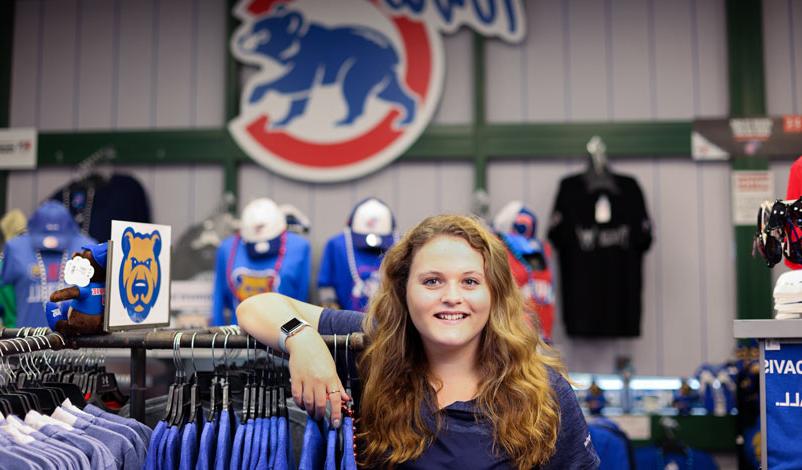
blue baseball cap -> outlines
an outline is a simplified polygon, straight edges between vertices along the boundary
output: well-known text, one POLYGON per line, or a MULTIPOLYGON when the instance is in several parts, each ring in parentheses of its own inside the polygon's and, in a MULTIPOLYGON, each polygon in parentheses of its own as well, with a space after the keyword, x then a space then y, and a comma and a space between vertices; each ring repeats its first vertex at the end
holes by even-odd
POLYGON ((372 196, 357 203, 352 210, 347 221, 347 226, 351 229, 354 245, 358 248, 367 249, 371 248, 385 250, 389 249, 396 242, 396 221, 389 207, 379 199, 372 196))
POLYGON ((67 249, 72 239, 79 234, 79 229, 68 210, 60 203, 53 201, 46 201, 34 212, 28 222, 28 229, 34 249, 41 250, 63 251, 67 249))
POLYGON ((103 242, 105 243, 90 245, 85 245, 80 248, 83 250, 87 250, 91 252, 93 257, 97 264, 105 268, 107 262, 107 258, 108 242, 103 242))

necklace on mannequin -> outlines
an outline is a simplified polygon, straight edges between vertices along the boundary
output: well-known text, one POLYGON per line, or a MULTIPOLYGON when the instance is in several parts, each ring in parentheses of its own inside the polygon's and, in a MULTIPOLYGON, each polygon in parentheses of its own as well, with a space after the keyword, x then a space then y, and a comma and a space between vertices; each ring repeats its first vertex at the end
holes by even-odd
MULTIPOLYGON (((41 251, 37 249, 35 252, 36 259, 39 270, 40 286, 41 290, 40 297, 44 308, 49 300, 47 269, 45 265, 41 251)), ((68 258, 68 252, 66 249, 62 255, 59 266, 57 282, 58 282, 57 290, 62 289, 64 286, 63 280, 64 272, 63 271, 68 258)))
MULTIPOLYGON (((90 226, 93 203, 95 195, 95 188, 93 184, 90 184, 86 189, 86 200, 83 209, 74 216, 75 220, 79 225, 82 233, 87 235, 90 226)), ((64 206, 71 210, 71 203, 70 199, 71 193, 68 189, 62 192, 63 202, 64 206)))

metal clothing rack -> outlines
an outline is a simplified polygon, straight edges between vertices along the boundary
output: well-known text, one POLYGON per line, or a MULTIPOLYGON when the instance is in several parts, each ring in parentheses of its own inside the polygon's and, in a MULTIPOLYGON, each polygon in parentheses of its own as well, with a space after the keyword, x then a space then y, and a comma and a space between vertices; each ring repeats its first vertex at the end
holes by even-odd
MULTIPOLYGON (((232 333, 231 327, 216 327, 203 329, 165 329, 122 331, 108 334, 83 336, 65 337, 46 328, 0 328, 0 355, 6 356, 46 350, 79 349, 85 348, 130 349, 130 373, 131 377, 130 400, 131 417, 143 423, 145 416, 146 364, 148 350, 170 350, 175 348, 177 334, 182 333, 178 341, 180 347, 192 347, 199 349, 224 347, 225 338, 225 349, 267 348, 247 335, 232 333)), ((355 351, 360 351, 364 348, 365 340, 362 332, 349 335, 323 335, 322 338, 329 348, 346 348, 355 351)), ((279 351, 272 352, 282 355, 279 351)))

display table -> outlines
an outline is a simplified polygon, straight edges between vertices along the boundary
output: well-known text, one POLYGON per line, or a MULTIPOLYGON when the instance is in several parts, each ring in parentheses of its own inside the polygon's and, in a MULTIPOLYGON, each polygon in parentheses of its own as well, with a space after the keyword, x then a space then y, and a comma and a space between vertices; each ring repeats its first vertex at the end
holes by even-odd
POLYGON ((734 320, 734 336, 738 339, 758 339, 760 349, 760 394, 761 439, 761 467, 765 469, 802 469, 802 453, 799 449, 799 437, 802 433, 802 320, 734 320))

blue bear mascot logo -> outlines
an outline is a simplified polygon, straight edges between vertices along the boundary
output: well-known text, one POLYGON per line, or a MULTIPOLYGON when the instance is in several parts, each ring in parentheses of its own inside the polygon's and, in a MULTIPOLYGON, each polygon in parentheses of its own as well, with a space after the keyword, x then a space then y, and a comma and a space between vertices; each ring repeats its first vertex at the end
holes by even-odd
POLYGON ((157 229, 149 234, 137 233, 129 226, 123 233, 122 242, 123 259, 120 270, 119 282, 120 298, 131 320, 136 323, 141 323, 148 315, 159 296, 161 280, 161 268, 159 258, 161 247, 161 235, 157 229))
POLYGON ((308 24, 301 14, 280 7, 275 13, 257 20, 250 30, 238 36, 237 47, 245 54, 272 60, 284 66, 284 73, 269 82, 256 84, 248 98, 249 104, 257 103, 270 91, 292 98, 289 110, 283 118, 272 123, 272 127, 279 128, 290 124, 292 120, 304 114, 313 88, 317 86, 336 85, 340 87, 347 106, 347 115, 337 122, 338 127, 350 125, 364 113, 366 100, 372 95, 399 108, 405 113, 398 124, 405 126, 415 121, 416 101, 404 87, 398 75, 399 57, 391 41, 379 31, 363 26, 335 27, 331 28, 313 22, 308 24))

